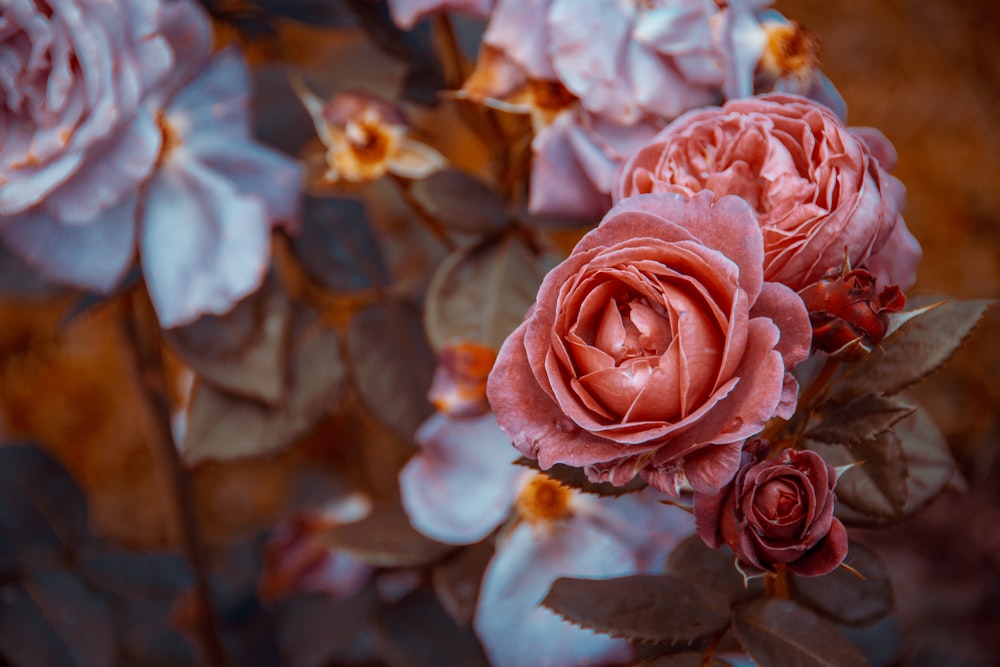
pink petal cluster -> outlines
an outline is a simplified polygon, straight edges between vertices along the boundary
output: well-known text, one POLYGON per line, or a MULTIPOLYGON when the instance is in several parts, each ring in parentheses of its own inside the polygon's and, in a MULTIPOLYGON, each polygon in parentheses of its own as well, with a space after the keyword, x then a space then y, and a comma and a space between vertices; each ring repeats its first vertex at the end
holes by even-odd
POLYGON ((258 287, 268 264, 271 224, 293 221, 297 213, 300 170, 295 161, 252 141, 248 116, 249 76, 241 59, 231 50, 210 56, 211 25, 202 9, 189 0, 104 2, 89 0, 45 6, 18 0, 4 14, 0 26, 0 78, 6 100, 0 111, 0 240, 49 279, 102 293, 111 292, 131 265, 138 249, 154 306, 164 327, 187 323, 206 313, 220 314, 258 287))
POLYGON ((651 489, 615 498, 578 493, 513 462, 518 455, 490 413, 469 419, 434 415, 417 431, 419 450, 399 475, 402 501, 414 527, 434 539, 451 544, 471 544, 486 538, 504 524, 496 539, 496 549, 481 582, 473 625, 493 666, 502 667, 574 667, 619 664, 632 658, 629 643, 576 627, 538 604, 558 576, 610 577, 657 571, 677 541, 693 533, 693 521, 687 513, 658 503, 662 496, 651 489), (531 499, 531 490, 541 487, 542 493, 531 499))
POLYGON ((797 384, 788 371, 809 354, 810 322, 800 298, 786 286, 764 280, 764 241, 755 215, 745 200, 703 193, 690 199, 678 194, 654 194, 630 197, 612 209, 597 228, 584 236, 567 259, 545 276, 532 311, 504 343, 487 384, 488 398, 500 425, 524 455, 538 460, 544 470, 559 462, 584 468, 591 479, 625 484, 637 474, 657 488, 676 497, 684 485, 711 494, 731 479, 739 463, 741 443, 776 415, 788 417, 794 408, 797 384))
POLYGON ((839 520, 834 518, 836 473, 816 452, 785 449, 773 460, 767 459, 768 447, 759 441, 752 441, 744 450, 742 465, 731 485, 712 496, 695 494, 694 505, 698 533, 708 545, 715 548, 727 543, 747 570, 768 571, 784 568, 803 576, 821 576, 837 568, 846 556, 848 543, 846 530, 839 520))
POLYGON ((829 108, 804 98, 787 95, 768 95, 728 102, 722 106, 693 111, 674 121, 624 163, 614 195, 617 201, 642 193, 672 192, 690 195, 703 191, 741 196, 756 210, 763 233, 765 278, 800 290, 812 284, 848 260, 853 267, 867 267, 884 284, 909 288, 915 280, 921 249, 902 221, 905 189, 889 172, 897 160, 892 145, 879 131, 869 128, 847 128, 829 108))
POLYGON ((465 87, 473 98, 504 98, 517 89, 547 86, 562 92, 558 106, 536 95, 526 104, 545 118, 535 124, 529 210, 536 214, 595 220, 608 209, 615 172, 624 157, 650 139, 663 122, 689 109, 718 101, 724 88, 749 92, 762 39, 759 26, 749 10, 760 3, 735 2, 723 10, 710 0, 669 0, 665 2, 606 2, 599 0, 498 0, 484 37, 478 77, 465 87))

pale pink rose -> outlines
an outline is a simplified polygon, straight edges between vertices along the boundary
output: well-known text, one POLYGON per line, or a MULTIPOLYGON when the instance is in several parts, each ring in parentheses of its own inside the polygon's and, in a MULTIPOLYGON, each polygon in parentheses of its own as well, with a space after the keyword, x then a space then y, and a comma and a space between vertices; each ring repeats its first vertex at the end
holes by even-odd
POLYGON ((419 21, 425 17, 435 13, 450 10, 481 17, 487 16, 493 7, 494 0, 388 0, 389 8, 394 22, 402 28, 410 29, 419 21))
POLYGON ((596 229, 584 236, 568 258, 545 277, 533 309, 502 347, 486 390, 498 422, 519 450, 546 469, 559 462, 584 468, 591 479, 624 484, 637 474, 664 492, 677 495, 684 484, 709 494, 730 480, 739 463, 741 443, 774 416, 790 416, 798 386, 788 371, 808 355, 811 336, 808 316, 800 298, 784 285, 763 281, 764 241, 754 213, 746 202, 736 197, 715 198, 708 191, 689 199, 675 193, 634 196, 616 205, 596 229))
POLYGON ((256 142, 251 136, 249 110, 249 70, 234 48, 211 53, 211 21, 201 6, 189 0, 87 0, 42 4, 20 0, 5 6, 0 22, 0 84, 5 96, 0 119, 0 241, 48 279, 103 294, 111 294, 140 255, 143 275, 162 327, 186 324, 205 314, 221 314, 259 287, 269 264, 271 227, 280 224, 295 225, 302 169, 296 161, 256 142))
POLYGON ((672 192, 690 195, 704 190, 741 196, 756 210, 764 236, 764 267, 766 279, 800 290, 845 263, 845 253, 853 267, 863 267, 895 237, 892 248, 896 256, 879 264, 893 275, 878 276, 905 289, 913 285, 920 249, 906 229, 901 213, 905 199, 904 187, 888 171, 896 159, 892 146, 882 134, 870 128, 848 129, 829 108, 801 97, 786 95, 770 95, 728 102, 723 106, 690 112, 669 125, 651 143, 631 156, 623 165, 614 195, 617 201, 640 193, 672 192))
POLYGON ((609 2, 602 0, 498 0, 483 42, 503 52, 526 70, 531 78, 558 80, 579 99, 587 110, 619 125, 630 125, 649 115, 670 119, 687 110, 720 100, 723 88, 747 88, 764 40, 750 10, 765 3, 739 0, 722 9, 712 0, 656 0, 652 2, 609 2))

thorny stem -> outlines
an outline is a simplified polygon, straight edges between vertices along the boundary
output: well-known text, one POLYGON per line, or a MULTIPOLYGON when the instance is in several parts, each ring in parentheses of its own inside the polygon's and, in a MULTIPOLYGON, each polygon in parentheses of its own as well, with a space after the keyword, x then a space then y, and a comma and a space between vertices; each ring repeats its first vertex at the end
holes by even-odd
POLYGON ((205 552, 198 529, 188 476, 173 438, 169 406, 160 350, 159 325, 143 281, 130 293, 123 319, 123 327, 130 343, 133 366, 141 390, 143 416, 147 424, 147 437, 160 464, 158 468, 165 475, 178 521, 184 554, 195 577, 194 595, 197 607, 197 638, 202 664, 206 667, 225 667, 226 659, 209 590, 205 552))

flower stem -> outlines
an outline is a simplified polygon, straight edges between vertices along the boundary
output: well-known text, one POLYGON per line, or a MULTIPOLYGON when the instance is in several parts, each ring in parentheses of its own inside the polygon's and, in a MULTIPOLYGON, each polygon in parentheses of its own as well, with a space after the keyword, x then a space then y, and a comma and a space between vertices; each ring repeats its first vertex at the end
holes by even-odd
POLYGON ((766 575, 764 581, 766 597, 770 599, 791 599, 791 593, 789 584, 788 571, 783 568, 779 568, 776 572, 766 575))
POLYGON ((799 401, 799 405, 811 411, 818 399, 822 397, 828 388, 830 381, 838 369, 841 362, 828 356, 823 367, 807 388, 800 394, 799 401))
POLYGON ((449 86, 453 88, 459 88, 468 76, 468 72, 464 56, 459 45, 450 17, 445 13, 439 13, 434 18, 434 31, 440 42, 444 52, 442 62, 445 67, 445 77, 449 86))
POLYGON ((196 632, 201 664, 207 667, 225 667, 226 659, 209 590, 205 552, 198 529, 188 475, 174 441, 170 419, 170 409, 160 350, 160 328, 143 280, 130 292, 122 318, 124 331, 130 344, 133 369, 141 391, 143 419, 146 424, 146 436, 165 481, 178 525, 183 551, 195 578, 194 597, 198 608, 196 632))

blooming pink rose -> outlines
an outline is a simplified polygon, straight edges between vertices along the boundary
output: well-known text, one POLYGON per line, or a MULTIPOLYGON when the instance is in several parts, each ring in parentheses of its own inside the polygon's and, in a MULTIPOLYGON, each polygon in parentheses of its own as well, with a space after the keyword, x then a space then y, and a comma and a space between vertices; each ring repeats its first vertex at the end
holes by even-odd
POLYGON ((740 71, 746 89, 761 46, 755 44, 749 51, 739 47, 748 41, 763 43, 759 27, 748 10, 763 3, 739 0, 722 9, 713 0, 658 0, 654 2, 609 2, 602 0, 498 0, 483 41, 523 67, 533 79, 558 80, 579 99, 587 110, 614 124, 631 125, 649 114, 670 119, 687 110, 719 100, 726 82, 740 71), (740 59, 742 66, 734 66, 733 59, 740 59))
POLYGON ((532 310, 502 347, 486 389, 497 420, 519 450, 546 469, 559 462, 584 468, 591 479, 623 484, 639 473, 649 484, 676 496, 685 481, 698 491, 713 492, 731 479, 739 462, 741 442, 776 414, 789 416, 798 387, 788 371, 809 354, 810 326, 802 300, 786 286, 763 281, 763 237, 752 210, 743 199, 702 194, 690 199, 672 193, 632 197, 615 206, 596 229, 584 236, 568 258, 545 277, 532 310))
POLYGON ((848 542, 845 527, 834 517, 836 473, 816 452, 785 449, 775 460, 767 460, 768 447, 755 440, 744 451, 742 464, 731 485, 712 496, 695 494, 694 507, 698 533, 709 546, 716 548, 725 543, 733 550, 740 562, 751 569, 773 571, 782 567, 802 576, 818 576, 828 573, 840 565, 847 553, 848 542))
POLYGON ((792 95, 770 95, 740 100, 686 114, 665 128, 650 144, 633 154, 623 165, 613 196, 618 200, 645 192, 675 192, 689 195, 704 190, 741 196, 756 210, 764 235, 765 278, 800 290, 845 263, 845 250, 852 266, 864 269, 884 248, 892 250, 893 258, 879 259, 879 280, 908 289, 913 283, 921 249, 905 227, 901 214, 905 198, 903 185, 888 173, 896 158, 890 142, 878 131, 868 128, 849 129, 825 106, 792 95))

